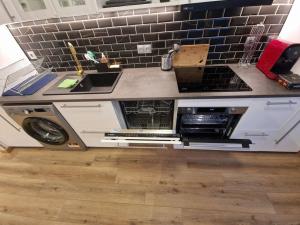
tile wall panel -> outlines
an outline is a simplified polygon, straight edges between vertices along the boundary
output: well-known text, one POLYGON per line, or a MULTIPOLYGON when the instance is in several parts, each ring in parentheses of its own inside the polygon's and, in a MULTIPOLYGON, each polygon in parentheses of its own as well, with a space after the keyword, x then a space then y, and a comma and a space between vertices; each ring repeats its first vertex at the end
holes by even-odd
POLYGON ((274 0, 273 5, 263 6, 240 7, 210 10, 205 10, 195 13, 180 12, 178 6, 111 12, 71 17, 53 18, 45 20, 25 21, 27 22, 9 24, 8 26, 11 32, 24 51, 33 50, 38 57, 45 57, 44 67, 53 67, 55 71, 63 71, 74 70, 74 65, 66 42, 70 42, 75 46, 84 69, 94 69, 93 64, 84 60, 83 54, 88 50, 95 51, 99 57, 101 52, 107 53, 110 59, 118 61, 126 68, 134 68, 160 66, 161 55, 166 54, 172 47, 173 43, 186 44, 210 44, 207 64, 232 63, 237 63, 243 54, 244 43, 252 28, 255 24, 264 23, 265 27, 264 35, 257 48, 253 62, 257 60, 264 48, 269 36, 278 35, 286 19, 293 2, 292 0, 274 0), (137 54, 137 44, 152 44, 153 50, 151 54, 137 54))

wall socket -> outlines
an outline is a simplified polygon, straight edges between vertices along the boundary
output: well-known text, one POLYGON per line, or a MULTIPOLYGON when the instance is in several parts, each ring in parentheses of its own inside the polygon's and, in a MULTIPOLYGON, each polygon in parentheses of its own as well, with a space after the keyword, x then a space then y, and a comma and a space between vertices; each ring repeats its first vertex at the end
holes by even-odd
POLYGON ((152 45, 150 44, 147 44, 143 45, 137 45, 137 48, 138 54, 143 54, 152 53, 152 45))
POLYGON ((36 60, 37 58, 37 57, 33 51, 27 51, 27 53, 28 57, 32 60, 36 60))

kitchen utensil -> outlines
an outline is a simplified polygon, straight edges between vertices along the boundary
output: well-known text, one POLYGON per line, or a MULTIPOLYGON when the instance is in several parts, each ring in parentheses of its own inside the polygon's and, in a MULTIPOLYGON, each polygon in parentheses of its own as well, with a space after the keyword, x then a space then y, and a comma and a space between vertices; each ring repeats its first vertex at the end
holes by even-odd
POLYGON ((246 40, 244 46, 244 53, 242 57, 239 62, 240 67, 241 66, 248 67, 250 64, 254 54, 257 48, 259 41, 261 38, 264 31, 265 26, 261 23, 257 25, 252 27, 250 35, 246 40))
POLYGON ((99 62, 90 56, 90 55, 86 53, 85 55, 84 53, 84 57, 88 60, 93 62, 97 64, 99 64, 99 62))
POLYGON ((172 68, 172 58, 173 57, 169 56, 169 54, 166 54, 162 56, 161 61, 161 70, 166 71, 173 69, 172 68))
POLYGON ((178 44, 174 44, 173 49, 171 49, 168 53, 168 54, 162 56, 161 66, 161 70, 166 71, 171 70, 173 65, 172 66, 173 62, 173 58, 172 58, 175 53, 179 51, 180 47, 178 44))
POLYGON ((84 72, 81 64, 77 57, 77 54, 75 49, 73 45, 69 42, 68 41, 68 46, 71 52, 73 58, 76 64, 75 69, 76 67, 77 75, 81 76, 83 73, 84 72))
POLYGON ((176 67, 200 67, 205 66, 207 58, 209 48, 209 44, 200 44, 198 45, 184 45, 180 46, 180 50, 174 55, 173 62, 173 66, 176 67))

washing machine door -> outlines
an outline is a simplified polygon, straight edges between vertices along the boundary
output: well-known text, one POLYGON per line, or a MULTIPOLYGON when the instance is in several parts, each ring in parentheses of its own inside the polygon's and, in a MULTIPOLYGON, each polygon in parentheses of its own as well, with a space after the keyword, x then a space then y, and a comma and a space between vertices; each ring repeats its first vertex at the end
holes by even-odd
POLYGON ((24 120, 22 126, 26 133, 37 140, 43 143, 50 145, 62 145, 66 143, 68 141, 69 137, 67 132, 58 124, 52 121, 45 118, 33 117, 29 117, 25 119, 24 120))

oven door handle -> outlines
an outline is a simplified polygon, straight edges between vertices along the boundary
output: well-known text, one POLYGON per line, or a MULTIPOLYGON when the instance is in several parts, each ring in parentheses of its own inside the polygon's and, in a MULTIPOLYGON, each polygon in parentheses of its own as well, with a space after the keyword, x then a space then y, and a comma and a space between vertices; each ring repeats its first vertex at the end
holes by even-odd
POLYGON ((184 137, 183 142, 185 146, 189 146, 191 142, 192 143, 195 143, 211 145, 211 146, 214 145, 217 147, 220 147, 223 143, 224 147, 227 143, 227 145, 234 144, 240 144, 242 148, 249 148, 252 143, 251 140, 247 139, 229 139, 223 140, 209 139, 195 138, 191 138, 189 139, 185 138, 184 137))

